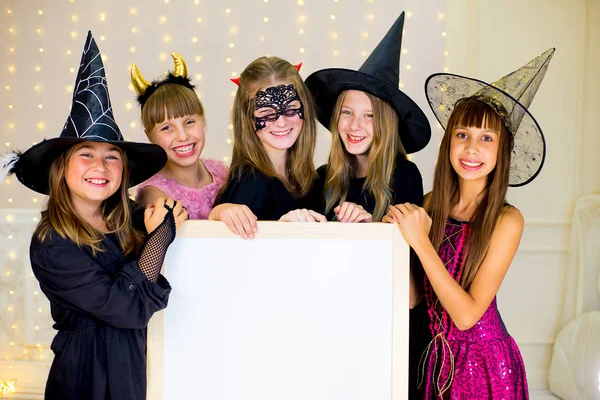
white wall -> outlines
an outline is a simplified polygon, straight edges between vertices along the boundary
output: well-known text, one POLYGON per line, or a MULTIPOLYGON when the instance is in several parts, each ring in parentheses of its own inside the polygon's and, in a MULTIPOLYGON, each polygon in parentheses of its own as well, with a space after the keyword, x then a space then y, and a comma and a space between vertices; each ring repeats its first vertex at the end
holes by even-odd
POLYGON ((547 369, 551 356, 552 344, 559 329, 564 293, 564 277, 567 272, 568 239, 573 204, 580 195, 600 191, 600 176, 597 152, 600 147, 595 122, 600 101, 597 66, 600 59, 598 45, 600 30, 596 22, 600 16, 600 3, 594 0, 543 0, 493 2, 474 0, 448 1, 447 18, 449 71, 492 81, 513 71, 550 47, 557 47, 544 80, 530 109, 545 133, 547 145, 547 156, 544 169, 538 178, 530 185, 509 190, 509 200, 523 212, 527 224, 519 251, 499 293, 499 307, 510 332, 516 339, 524 355, 531 389, 541 391, 547 388, 547 369))

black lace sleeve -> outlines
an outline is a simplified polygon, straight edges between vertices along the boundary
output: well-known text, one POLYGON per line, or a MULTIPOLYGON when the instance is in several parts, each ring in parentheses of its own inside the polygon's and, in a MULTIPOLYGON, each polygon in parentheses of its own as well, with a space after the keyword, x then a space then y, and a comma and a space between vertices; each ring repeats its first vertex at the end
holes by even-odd
POLYGON ((169 246, 175 238, 176 234, 176 229, 174 215, 172 209, 169 209, 162 223, 148 235, 142 249, 138 262, 140 269, 150 281, 157 282, 158 277, 163 264, 166 253, 169 246))

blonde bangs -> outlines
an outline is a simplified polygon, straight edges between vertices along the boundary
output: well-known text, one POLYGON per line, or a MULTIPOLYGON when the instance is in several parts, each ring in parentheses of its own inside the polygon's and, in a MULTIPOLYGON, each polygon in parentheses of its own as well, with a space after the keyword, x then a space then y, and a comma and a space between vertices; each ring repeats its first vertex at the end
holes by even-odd
POLYGON ((189 115, 197 114, 205 121, 204 109, 197 95, 193 90, 178 84, 164 84, 157 89, 148 99, 142 109, 142 122, 146 130, 150 131, 158 124, 168 119, 174 118, 178 118, 189 115))

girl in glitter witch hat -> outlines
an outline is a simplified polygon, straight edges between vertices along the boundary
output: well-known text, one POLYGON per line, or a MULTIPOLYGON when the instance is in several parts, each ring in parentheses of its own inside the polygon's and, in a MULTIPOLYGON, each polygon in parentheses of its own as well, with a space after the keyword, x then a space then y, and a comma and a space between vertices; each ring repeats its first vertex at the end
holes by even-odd
POLYGON ((176 68, 164 78, 150 83, 145 80, 135 63, 131 70, 131 79, 141 110, 141 115, 146 134, 150 142, 157 144, 165 150, 168 160, 166 164, 158 173, 138 186, 136 199, 143 204, 153 203, 156 198, 168 196, 181 200, 190 215, 190 219, 207 219, 216 196, 223 185, 227 174, 227 167, 220 161, 200 158, 205 144, 206 117, 203 106, 195 91, 188 74, 185 61, 178 53, 171 53, 176 68))
POLYGON ((145 209, 137 207, 128 199, 127 191, 132 184, 138 184, 158 171, 166 163, 166 155, 160 147, 152 144, 125 142, 114 120, 102 60, 92 34, 88 34, 75 85, 71 112, 59 137, 43 141, 21 154, 15 153, 2 157, 0 161, 4 171, 15 173, 20 182, 35 191, 49 196, 47 206, 31 240, 30 257, 33 272, 49 302, 57 333, 50 347, 55 354, 46 385, 45 399, 76 400, 82 399, 141 400, 146 399, 146 326, 153 313, 166 307, 171 288, 166 279, 159 274, 167 249, 174 238, 176 227, 188 217, 184 209, 172 199, 159 199, 145 209))
POLYGON ((541 129, 527 108, 531 103, 555 51, 550 49, 516 71, 491 84, 474 79, 450 74, 434 74, 426 81, 426 94, 432 109, 446 131, 441 142, 432 191, 425 199, 425 209, 409 203, 392 207, 390 218, 397 222, 404 237, 416 253, 425 271, 425 297, 430 318, 430 328, 434 337, 422 358, 422 382, 426 399, 528 399, 528 391, 524 364, 516 343, 508 333, 497 309, 496 294, 518 248, 524 225, 523 217, 517 209, 505 202, 508 186, 522 186, 532 181, 542 168, 545 154, 545 142, 541 129))
POLYGON ((316 175, 313 162, 316 134, 315 112, 309 92, 299 74, 300 65, 295 66, 277 57, 261 57, 248 65, 235 82, 239 87, 236 94, 232 113, 234 137, 232 160, 227 183, 215 203, 222 205, 213 209, 214 219, 223 220, 220 209, 236 204, 245 204, 259 220, 306 221, 325 221, 324 216, 311 210, 311 202, 307 196, 311 191, 316 175))

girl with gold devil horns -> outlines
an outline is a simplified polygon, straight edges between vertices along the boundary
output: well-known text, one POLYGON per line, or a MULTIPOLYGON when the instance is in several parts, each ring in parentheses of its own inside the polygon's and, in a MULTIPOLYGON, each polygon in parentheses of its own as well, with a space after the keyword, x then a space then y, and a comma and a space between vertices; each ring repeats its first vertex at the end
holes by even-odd
POLYGON ((131 70, 131 79, 141 110, 141 118, 149 141, 162 147, 168 155, 168 162, 158 173, 139 185, 137 192, 137 200, 144 205, 153 204, 157 198, 170 197, 180 200, 188 211, 190 219, 207 219, 216 196, 226 180, 227 168, 221 161, 200 158, 205 144, 206 117, 203 106, 195 91, 188 73, 185 61, 178 53, 172 53, 175 67, 173 72, 169 72, 165 78, 151 82, 146 81, 135 64, 131 70))

